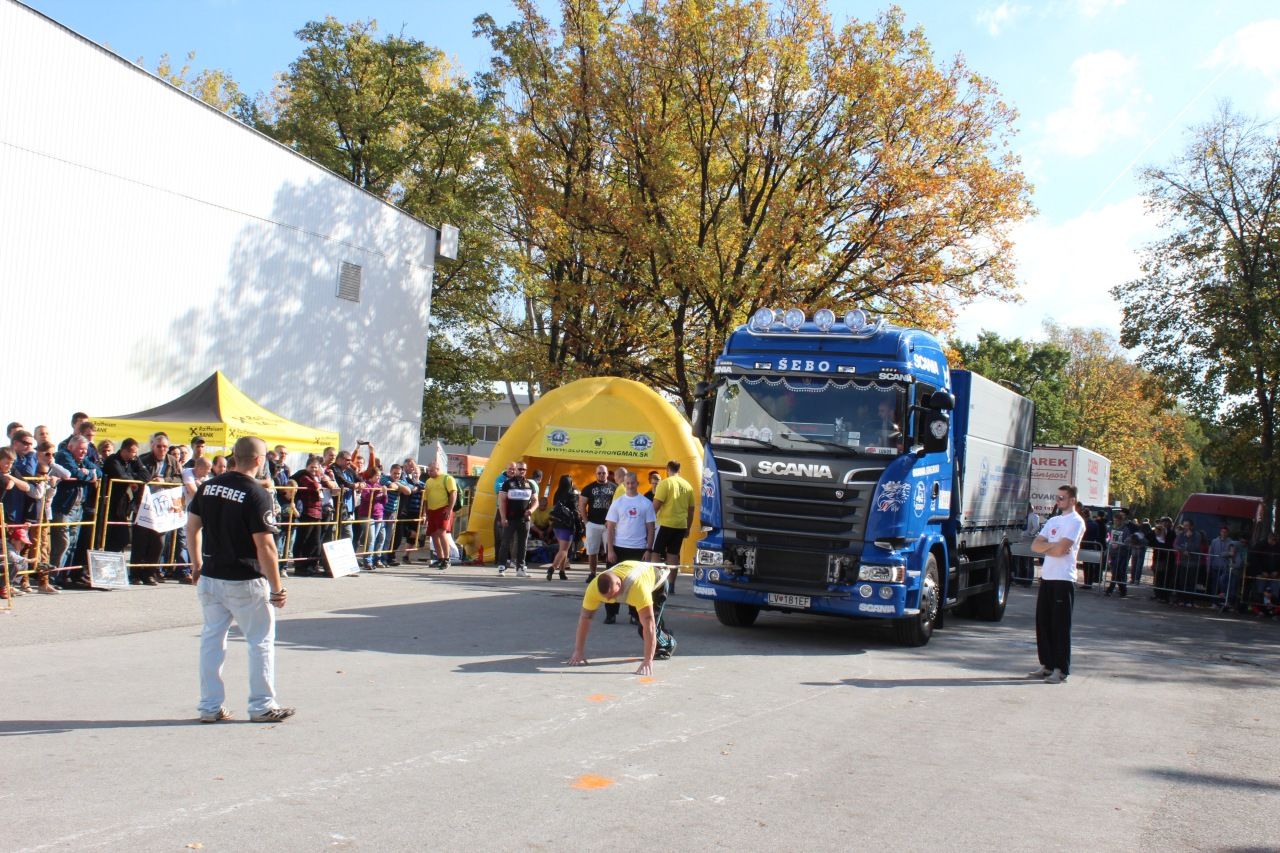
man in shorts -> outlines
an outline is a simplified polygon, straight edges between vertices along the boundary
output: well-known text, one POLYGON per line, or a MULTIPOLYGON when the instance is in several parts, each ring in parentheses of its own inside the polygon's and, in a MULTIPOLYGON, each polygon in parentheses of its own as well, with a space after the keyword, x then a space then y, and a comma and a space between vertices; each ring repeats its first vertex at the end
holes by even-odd
POLYGON ((424 484, 424 496, 427 507, 427 531, 433 543, 437 559, 431 564, 443 571, 450 567, 451 544, 450 539, 454 509, 457 496, 457 487, 455 479, 447 473, 442 473, 437 463, 433 461, 426 468, 427 477, 424 484))
POLYGON ((605 552, 606 519, 609 508, 614 498, 615 486, 610 480, 610 472, 606 465, 598 465, 595 472, 595 480, 581 488, 579 503, 579 513, 585 520, 585 538, 590 572, 586 582, 590 583, 597 575, 598 561, 605 552))
POLYGON ((657 652, 657 635, 658 627, 655 616, 665 599, 665 570, 644 562, 629 560, 620 563, 603 572, 586 588, 575 636, 574 650, 567 664, 577 666, 588 665, 585 655, 585 645, 593 616, 602 604, 617 606, 622 600, 637 611, 643 643, 643 659, 635 674, 644 676, 651 675, 653 661, 657 652))
MULTIPOLYGON (((662 558, 671 566, 678 566, 680 561, 680 550, 692 524, 694 511, 693 500, 693 490, 690 484, 679 475, 681 464, 672 459, 666 466, 668 476, 659 483, 655 490, 653 504, 657 526, 651 550, 655 559, 662 558)), ((669 577, 669 593, 675 593, 675 578, 677 571, 673 570, 669 577)))

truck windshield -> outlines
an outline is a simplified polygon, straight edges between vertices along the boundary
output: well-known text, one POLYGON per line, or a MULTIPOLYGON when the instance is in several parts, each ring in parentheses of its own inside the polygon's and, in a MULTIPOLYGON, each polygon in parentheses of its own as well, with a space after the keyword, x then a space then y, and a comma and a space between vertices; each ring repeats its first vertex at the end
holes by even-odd
POLYGON ((819 452, 837 449, 851 454, 898 455, 904 450, 905 387, 894 384, 817 378, 747 377, 730 378, 717 394, 710 441, 729 445, 759 443, 802 452, 819 452))

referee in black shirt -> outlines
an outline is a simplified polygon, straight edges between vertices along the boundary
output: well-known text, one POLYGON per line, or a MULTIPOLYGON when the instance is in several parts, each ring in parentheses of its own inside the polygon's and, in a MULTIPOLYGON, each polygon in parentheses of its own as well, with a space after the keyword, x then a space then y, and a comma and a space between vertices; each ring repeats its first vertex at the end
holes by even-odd
POLYGON ((235 469, 203 483, 190 503, 187 530, 193 576, 204 619, 200 652, 201 695, 198 710, 202 723, 215 723, 233 717, 224 705, 225 688, 220 674, 225 657, 228 631, 233 619, 240 628, 248 645, 250 690, 249 713, 253 722, 281 722, 294 714, 296 709, 281 707, 275 699, 274 678, 275 609, 284 607, 288 593, 281 583, 275 537, 277 531, 274 501, 255 478, 265 462, 266 446, 261 439, 243 436, 234 444, 235 469))

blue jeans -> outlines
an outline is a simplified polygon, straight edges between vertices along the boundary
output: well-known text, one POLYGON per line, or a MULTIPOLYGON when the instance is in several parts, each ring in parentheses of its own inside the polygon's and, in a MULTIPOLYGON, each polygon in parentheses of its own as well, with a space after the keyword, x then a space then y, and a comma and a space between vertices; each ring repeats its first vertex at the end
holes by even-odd
POLYGON ((370 566, 377 564, 385 564, 388 555, 379 553, 385 549, 387 532, 385 522, 378 520, 371 520, 366 526, 366 531, 362 536, 362 546, 359 550, 369 552, 361 558, 363 565, 370 566))
POLYGON ((50 531, 50 564, 53 569, 61 569, 69 558, 75 551, 80 532, 79 524, 83 516, 83 505, 73 507, 67 514, 53 514, 53 521, 55 525, 68 524, 76 526, 54 526, 50 531))
POLYGON ((236 581, 200 576, 196 591, 203 613, 204 624, 201 636, 200 657, 200 696, 198 711, 203 714, 216 712, 225 703, 225 688, 221 675, 226 653, 228 631, 233 620, 239 627, 247 644, 249 663, 249 714, 260 714, 277 707, 274 685, 275 608, 269 602, 269 584, 265 578, 236 581))
POLYGON ((1232 566, 1224 566, 1217 569, 1215 594, 1224 599, 1224 603, 1229 606, 1234 606, 1238 601, 1241 582, 1241 570, 1232 566))
POLYGON ((1141 584, 1146 555, 1146 548, 1132 548, 1130 580, 1135 585, 1141 584))

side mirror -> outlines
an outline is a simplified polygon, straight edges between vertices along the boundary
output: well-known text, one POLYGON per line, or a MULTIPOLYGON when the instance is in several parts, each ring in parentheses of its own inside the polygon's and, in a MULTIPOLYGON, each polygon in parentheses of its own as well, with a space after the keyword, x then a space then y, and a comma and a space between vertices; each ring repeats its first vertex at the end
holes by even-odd
POLYGON ((706 397, 711 388, 710 382, 700 381, 695 384, 694 395, 695 400, 702 399, 706 397))
POLYGON ((694 401, 691 419, 691 426, 693 434, 698 438, 704 440, 707 438, 706 433, 707 409, 708 400, 702 396, 697 396, 694 401))
POLYGON ((929 397, 927 403, 928 408, 938 411, 950 411, 954 409, 955 405, 955 400, 953 395, 946 391, 940 389, 933 392, 929 397))
POLYGON ((922 443, 924 453, 946 452, 949 444, 950 420, 946 413, 940 411, 928 414, 925 424, 925 432, 922 443))

